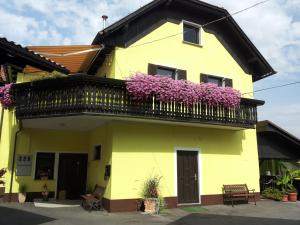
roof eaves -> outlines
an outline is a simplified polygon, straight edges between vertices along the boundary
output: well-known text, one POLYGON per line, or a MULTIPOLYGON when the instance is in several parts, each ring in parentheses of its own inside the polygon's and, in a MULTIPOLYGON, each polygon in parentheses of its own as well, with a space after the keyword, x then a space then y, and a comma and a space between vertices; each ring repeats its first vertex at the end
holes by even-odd
POLYGON ((0 37, 0 44, 3 48, 5 50, 11 54, 17 55, 19 57, 28 60, 31 64, 35 64, 37 67, 37 65, 43 68, 47 68, 49 70, 56 70, 63 73, 68 74, 69 70, 64 67, 64 66, 53 61, 39 54, 38 54, 31 50, 26 47, 22 47, 20 44, 16 44, 16 43, 12 41, 8 41, 5 37, 0 37))

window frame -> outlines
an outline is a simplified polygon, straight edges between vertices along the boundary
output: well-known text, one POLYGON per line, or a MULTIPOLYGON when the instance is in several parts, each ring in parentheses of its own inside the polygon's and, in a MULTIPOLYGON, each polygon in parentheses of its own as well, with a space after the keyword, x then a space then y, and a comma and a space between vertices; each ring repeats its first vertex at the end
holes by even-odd
POLYGON ((182 22, 182 37, 183 43, 194 45, 199 47, 203 47, 203 29, 201 25, 199 24, 184 20, 182 22), (187 41, 184 38, 184 27, 185 25, 194 27, 198 29, 198 42, 200 43, 195 43, 187 41))
POLYGON ((202 82, 206 83, 210 83, 212 82, 208 82, 208 78, 211 77, 212 78, 220 79, 222 81, 222 85, 221 86, 217 85, 220 87, 229 87, 233 88, 233 80, 231 78, 227 78, 221 75, 217 75, 206 73, 200 73, 200 82, 202 82), (206 78, 207 80, 206 82, 204 81, 202 81, 202 76, 206 76, 207 78, 206 78), (226 82, 230 81, 230 85, 228 85, 228 83, 226 82))
POLYGON ((187 80, 187 70, 180 69, 168 66, 161 65, 157 64, 148 63, 148 74, 152 75, 156 75, 158 74, 157 71, 158 68, 169 70, 173 70, 174 72, 174 76, 171 77, 171 79, 178 80, 187 80))
MULTIPOLYGON (((214 79, 215 79, 219 81, 220 83, 220 85, 218 84, 219 87, 225 87, 225 79, 223 77, 212 75, 207 75, 207 79, 211 79, 209 78, 214 79)), ((206 83, 211 83, 213 82, 209 82, 209 81, 206 83)), ((213 84, 215 84, 214 82, 213 84)))
POLYGON ((56 174, 56 153, 54 152, 46 152, 38 151, 40 152, 36 152, 34 162, 34 171, 33 176, 34 180, 42 180, 41 178, 37 176, 38 162, 38 155, 41 154, 52 154, 54 155, 53 162, 53 167, 52 176, 49 176, 47 180, 55 180, 56 174))
MULTIPOLYGON (((163 70, 167 70, 171 71, 171 69, 174 73, 171 78, 175 80, 177 79, 177 69, 175 68, 169 67, 158 65, 157 66, 156 70, 160 70, 159 69, 163 70)), ((157 72, 158 75, 165 76, 163 75, 162 75, 157 72)))

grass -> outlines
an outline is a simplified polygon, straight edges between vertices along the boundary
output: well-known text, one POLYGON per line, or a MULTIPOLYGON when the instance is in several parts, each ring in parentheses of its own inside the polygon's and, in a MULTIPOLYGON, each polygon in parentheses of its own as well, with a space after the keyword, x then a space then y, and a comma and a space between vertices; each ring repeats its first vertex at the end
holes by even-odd
POLYGON ((208 211, 208 209, 198 206, 191 206, 187 207, 180 207, 181 210, 191 213, 202 212, 208 211))

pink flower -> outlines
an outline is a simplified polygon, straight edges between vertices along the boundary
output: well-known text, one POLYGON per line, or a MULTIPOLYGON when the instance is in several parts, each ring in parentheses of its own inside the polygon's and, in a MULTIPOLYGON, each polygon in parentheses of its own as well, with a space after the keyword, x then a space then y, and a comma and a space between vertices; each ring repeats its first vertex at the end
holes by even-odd
POLYGON ((208 83, 204 83, 196 84, 189 81, 181 80, 174 80, 171 78, 165 76, 157 75, 154 76, 140 73, 137 73, 128 78, 126 82, 126 86, 128 91, 134 100, 138 100, 141 101, 149 99, 153 97, 158 100, 164 102, 174 102, 181 103, 187 105, 191 105, 195 103, 204 103, 213 106, 221 105, 227 108, 231 107, 235 107, 239 106, 240 102, 241 96, 240 92, 230 87, 219 87, 215 84, 208 83))
POLYGON ((12 107, 13 103, 11 92, 12 83, 8 84, 3 85, 5 86, 0 87, 0 101, 3 107, 7 109, 11 107, 12 107))

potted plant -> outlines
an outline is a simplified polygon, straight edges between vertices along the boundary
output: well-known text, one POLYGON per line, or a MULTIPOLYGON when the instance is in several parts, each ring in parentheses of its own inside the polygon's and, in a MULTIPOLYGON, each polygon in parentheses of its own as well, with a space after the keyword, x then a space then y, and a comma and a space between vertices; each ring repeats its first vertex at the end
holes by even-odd
POLYGON ((18 200, 20 204, 24 204, 26 200, 27 194, 27 186, 23 184, 22 183, 19 187, 18 200))
POLYGON ((298 193, 297 192, 294 186, 290 187, 289 186, 288 193, 288 200, 292 202, 296 202, 297 200, 298 193))
POLYGON ((49 200, 48 196, 49 198, 49 193, 48 188, 46 184, 44 184, 42 188, 42 193, 43 201, 48 201, 49 200))
POLYGON ((288 172, 286 172, 285 175, 278 177, 277 177, 276 181, 276 185, 280 187, 281 187, 282 193, 283 194, 282 197, 282 201, 284 202, 288 202, 288 192, 290 181, 290 177, 288 172))
POLYGON ((160 206, 159 197, 159 186, 161 177, 159 177, 155 176, 150 178, 145 181, 143 189, 143 195, 145 211, 147 213, 154 213, 159 211, 159 204, 160 206))
POLYGON ((3 177, 7 171, 7 170, 3 168, 4 169, 0 169, 0 185, 3 185, 3 187, 0 187, 0 197, 3 197, 5 190, 5 186, 4 188, 5 182, 1 179, 3 179, 3 177))
POLYGON ((289 201, 296 202, 298 197, 298 194, 296 189, 293 184, 293 181, 299 177, 300 175, 300 170, 295 170, 290 173, 291 180, 289 186, 289 191, 288 189, 289 195, 288 193, 289 197, 289 201))

